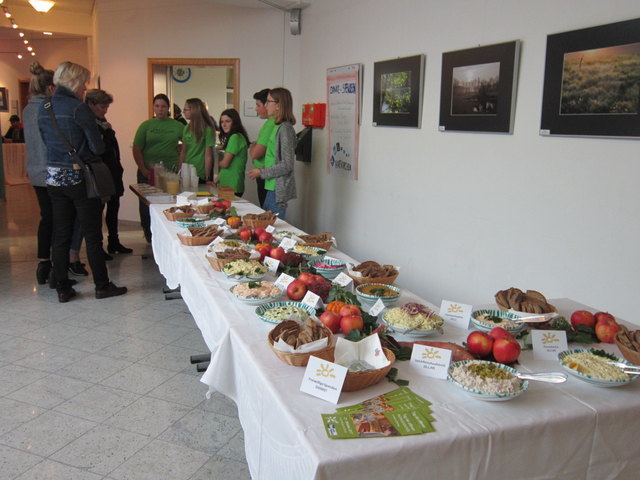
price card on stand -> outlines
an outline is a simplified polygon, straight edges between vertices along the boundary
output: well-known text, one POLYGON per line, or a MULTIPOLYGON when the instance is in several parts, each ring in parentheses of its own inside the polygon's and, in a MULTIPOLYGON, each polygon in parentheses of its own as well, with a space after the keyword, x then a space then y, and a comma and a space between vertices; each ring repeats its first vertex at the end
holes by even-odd
POLYGON ((444 320, 454 325, 466 330, 469 324, 472 311, 472 305, 465 304, 446 300, 443 300, 441 304, 440 315, 444 320))
POLYGON ((290 250, 295 247, 295 246, 297 242, 293 239, 289 237, 284 237, 279 245, 281 247, 286 251, 290 250))
POLYGON ((225 238, 221 236, 218 236, 213 240, 212 244, 215 245, 216 245, 220 243, 224 242, 225 238))
POLYGON ((415 372, 424 376, 441 379, 447 379, 447 374, 452 352, 451 350, 416 344, 414 344, 410 362, 410 368, 415 372))
POLYGON ((322 306, 322 302, 320 297, 318 295, 311 291, 307 291, 307 292, 301 302, 302 303, 307 305, 314 309, 320 308, 319 307, 319 303, 321 307, 322 306))
POLYGON ((550 360, 556 360, 559 353, 568 349, 567 342, 566 332, 553 330, 550 331, 533 329, 531 331, 531 335, 534 357, 535 359, 550 360))
POLYGON ((226 224, 226 220, 223 218, 221 217, 217 217, 219 218, 214 219, 213 224, 216 225, 224 225, 226 224))
POLYGON ((385 305, 382 300, 382 299, 379 298, 371 308, 368 313, 373 316, 377 316, 384 310, 385 306, 385 305))
POLYGON ((287 288, 290 283, 295 280, 295 278, 291 276, 284 273, 282 273, 278 278, 274 284, 275 285, 284 291, 286 291, 287 288))
POLYGON ((269 272, 274 274, 277 272, 280 262, 280 261, 271 257, 267 256, 265 256, 263 262, 268 266, 269 272))
POLYGON ((336 276, 332 282, 333 283, 347 289, 352 293, 353 293, 353 279, 347 275, 343 272, 341 272, 336 276))
POLYGON ((342 388, 344 382, 348 371, 347 367, 312 356, 311 356, 305 371, 302 383, 300 389, 303 392, 332 403, 337 404, 339 399, 342 388))
POLYGON ((265 229, 265 231, 269 233, 273 233, 276 230, 274 226, 272 225, 268 225, 265 229))

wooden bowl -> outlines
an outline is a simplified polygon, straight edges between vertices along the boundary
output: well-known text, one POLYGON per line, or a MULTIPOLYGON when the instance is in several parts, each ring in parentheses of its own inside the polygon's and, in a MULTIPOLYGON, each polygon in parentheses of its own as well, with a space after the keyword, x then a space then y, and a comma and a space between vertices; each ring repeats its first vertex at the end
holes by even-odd
POLYGON ((395 354, 390 350, 383 347, 383 350, 387 358, 391 363, 387 366, 379 369, 356 372, 348 372, 342 389, 343 392, 357 391, 379 383, 388 373, 392 365, 395 361, 395 354))
POLYGON ((292 353, 280 351, 274 347, 274 341, 273 334, 275 328, 269 332, 267 340, 274 354, 283 362, 293 366, 307 366, 310 357, 313 356, 332 362, 334 361, 334 355, 336 339, 328 328, 324 327, 324 328, 328 333, 328 343, 326 348, 308 353, 292 353))
POLYGON ((619 339, 619 332, 615 337, 615 344, 619 349, 623 357, 628 361, 636 365, 640 365, 640 352, 639 352, 628 347, 621 343, 619 339))

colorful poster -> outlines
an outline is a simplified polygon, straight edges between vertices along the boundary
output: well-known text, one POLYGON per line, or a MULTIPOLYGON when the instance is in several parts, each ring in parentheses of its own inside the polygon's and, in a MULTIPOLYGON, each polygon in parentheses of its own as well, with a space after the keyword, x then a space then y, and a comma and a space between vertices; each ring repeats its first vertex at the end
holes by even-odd
POLYGON ((362 69, 360 64, 354 64, 327 69, 327 92, 329 115, 329 145, 327 157, 327 173, 345 176, 355 181, 358 177, 358 150, 361 89, 361 77, 362 69))

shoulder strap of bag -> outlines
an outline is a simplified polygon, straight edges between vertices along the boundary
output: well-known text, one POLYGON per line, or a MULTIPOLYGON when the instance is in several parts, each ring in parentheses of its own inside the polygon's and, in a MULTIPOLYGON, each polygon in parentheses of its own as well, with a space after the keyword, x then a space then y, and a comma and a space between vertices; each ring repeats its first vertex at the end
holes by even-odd
POLYGON ((58 124, 54 113, 52 107, 51 99, 49 99, 44 103, 44 107, 47 111, 55 129, 58 136, 63 142, 67 150, 69 155, 82 167, 84 166, 84 162, 80 158, 76 150, 69 142, 61 130, 58 124))

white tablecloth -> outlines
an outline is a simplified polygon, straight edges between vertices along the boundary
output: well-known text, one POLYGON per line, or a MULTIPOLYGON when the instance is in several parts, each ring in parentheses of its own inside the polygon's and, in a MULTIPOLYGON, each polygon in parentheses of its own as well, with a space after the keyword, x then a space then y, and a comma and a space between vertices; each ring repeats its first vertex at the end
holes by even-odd
MULTIPOLYGON (((176 235, 178 227, 161 214, 167 205, 152 205, 153 250, 156 261, 170 286, 181 285, 182 295, 212 352, 211 364, 201 381, 235 400, 244 431, 246 455, 252 477, 258 479, 436 479, 480 478, 485 479, 517 478, 538 479, 636 479, 640 470, 640 444, 635 442, 640 425, 640 381, 618 388, 598 388, 571 377, 565 384, 555 385, 531 382, 526 393, 513 401, 493 403, 474 400, 446 381, 415 376, 407 369, 407 362, 396 362, 400 378, 409 379, 412 390, 432 402, 436 432, 417 436, 386 438, 330 440, 324 430, 319 414, 335 412, 335 406, 299 391, 303 368, 284 365, 270 350, 265 338, 272 326, 259 321, 251 307, 234 302, 228 290, 233 284, 211 268, 204 256, 206 248, 182 246, 176 235)), ((383 379, 378 385, 362 391, 341 394, 339 406, 350 405, 397 387, 383 379)), ((520 356, 521 371, 560 371, 556 362, 534 360, 530 350, 520 356)), ((446 325, 444 336, 435 340, 462 342, 469 332, 446 325)), ((564 316, 584 306, 567 299, 552 300, 564 316)), ((240 214, 258 211, 251 203, 234 203, 240 214)), ((414 295, 404 291, 400 302, 416 300, 414 295)), ((278 221, 275 228, 294 230, 290 225, 278 221)), ((339 251, 331 250, 331 256, 349 259, 339 251)), ((606 346, 616 353, 616 346, 606 346)))

